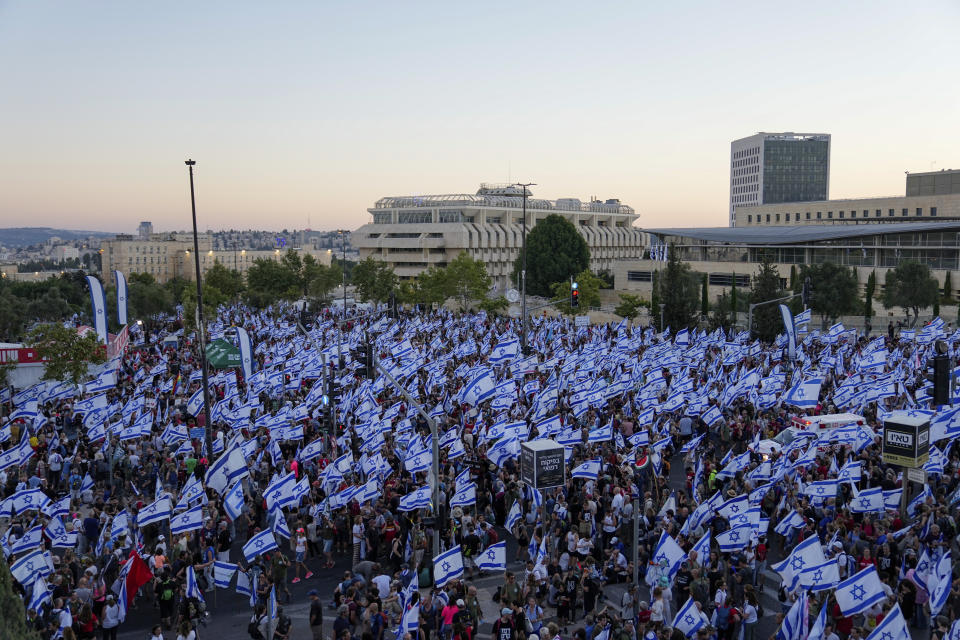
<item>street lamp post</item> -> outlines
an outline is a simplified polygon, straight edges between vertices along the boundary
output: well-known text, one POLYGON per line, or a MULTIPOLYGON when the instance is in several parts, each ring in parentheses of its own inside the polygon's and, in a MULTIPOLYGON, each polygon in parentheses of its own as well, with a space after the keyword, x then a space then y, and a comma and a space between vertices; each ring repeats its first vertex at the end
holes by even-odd
POLYGON ((209 466, 213 454, 212 437, 212 427, 210 413, 209 370, 205 349, 206 344, 203 312, 202 279, 201 275, 194 188, 193 168, 196 163, 191 158, 184 162, 188 167, 189 173, 193 235, 195 270, 197 293, 197 326, 200 345, 200 354, 202 370, 202 385, 204 401, 205 437, 206 454, 209 466))
POLYGON ((522 250, 521 283, 521 314, 522 318, 521 337, 521 342, 522 352, 525 356, 528 352, 527 329, 526 284, 527 257, 526 252, 527 217, 526 212, 526 208, 529 186, 536 186, 536 183, 517 183, 516 186, 522 187, 522 250))

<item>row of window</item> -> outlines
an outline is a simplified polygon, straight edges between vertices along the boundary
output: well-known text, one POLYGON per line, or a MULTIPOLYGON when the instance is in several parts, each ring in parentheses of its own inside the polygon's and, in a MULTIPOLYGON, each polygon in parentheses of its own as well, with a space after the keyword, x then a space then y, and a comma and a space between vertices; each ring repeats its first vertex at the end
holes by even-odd
MULTIPOLYGON (((711 286, 731 287, 735 280, 737 287, 749 287, 751 282, 751 277, 749 274, 745 275, 726 273, 712 273, 708 275, 708 284, 711 286)), ((652 282, 653 276, 653 271, 627 271, 627 280, 634 282, 652 282)), ((781 284, 785 287, 785 281, 781 284)))
MULTIPOLYGON (((747 224, 758 224, 776 222, 781 222, 781 214, 756 214, 755 219, 751 213, 747 215, 747 224)), ((920 217, 924 216, 922 207, 916 207, 914 217, 920 217)), ((909 217, 909 208, 901 208, 900 217, 909 217)), ((929 217, 937 217, 937 207, 930 207, 929 217)), ((887 217, 896 217, 896 211, 893 207, 887 210, 887 217)), ((849 212, 849 219, 858 219, 858 211, 852 210, 849 212)), ((875 209, 873 218, 882 218, 882 209, 875 209)), ((870 210, 863 210, 861 218, 866 219, 870 218, 870 210)), ((783 222, 791 222, 791 214, 787 213, 783 214, 783 222)), ((815 213, 815 219, 820 220, 824 219, 822 211, 815 213)), ((828 211, 825 219, 834 219, 834 211, 828 211)), ((847 211, 839 211, 838 219, 845 219, 847 211)), ((800 221, 800 212, 793 213, 793 221, 800 221)), ((813 220, 811 212, 805 212, 805 220, 813 220)))

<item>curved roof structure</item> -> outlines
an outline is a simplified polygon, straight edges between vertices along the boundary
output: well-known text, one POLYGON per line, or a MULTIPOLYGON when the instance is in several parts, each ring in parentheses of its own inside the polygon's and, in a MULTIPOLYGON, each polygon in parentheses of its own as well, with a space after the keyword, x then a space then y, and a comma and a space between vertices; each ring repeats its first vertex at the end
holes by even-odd
POLYGON ((662 236, 677 236, 696 239, 708 242, 730 244, 784 245, 868 236, 921 232, 960 231, 960 222, 908 222, 906 223, 885 223, 781 226, 741 227, 683 228, 642 229, 646 233, 662 236))

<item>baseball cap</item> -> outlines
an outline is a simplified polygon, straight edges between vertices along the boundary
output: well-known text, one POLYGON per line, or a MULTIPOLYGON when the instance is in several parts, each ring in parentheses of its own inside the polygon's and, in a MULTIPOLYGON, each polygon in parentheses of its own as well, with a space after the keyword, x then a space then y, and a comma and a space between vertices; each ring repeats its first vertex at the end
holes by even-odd
POLYGON ((465 605, 464 600, 460 599, 459 598, 456 602, 456 605, 459 607, 464 607, 465 605))
POLYGON ((501 615, 511 615, 513 611, 509 608, 505 607, 501 609, 501 615))
POLYGON ((311 590, 307 592, 308 597, 313 596, 317 596, 319 595, 317 590, 311 590))

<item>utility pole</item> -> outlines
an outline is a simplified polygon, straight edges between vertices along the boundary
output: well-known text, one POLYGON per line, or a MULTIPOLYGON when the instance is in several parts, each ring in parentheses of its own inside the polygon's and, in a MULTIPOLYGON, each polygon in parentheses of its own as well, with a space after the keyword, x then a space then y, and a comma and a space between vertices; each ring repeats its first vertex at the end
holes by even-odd
POLYGON ((343 341, 343 335, 344 325, 346 321, 347 305, 346 279, 345 236, 347 230, 342 229, 337 230, 341 237, 342 261, 341 268, 342 272, 343 308, 342 307, 343 316, 338 324, 338 339, 337 350, 338 362, 337 367, 339 371, 343 368, 342 353, 341 345, 343 341))
POLYGON ((196 162, 189 158, 185 163, 188 167, 189 173, 193 234, 194 253, 197 294, 197 327, 200 345, 200 354, 202 369, 202 385, 204 401, 205 439, 206 455, 209 466, 212 461, 213 452, 212 439, 212 427, 210 413, 209 370, 205 349, 206 345, 203 311, 202 282, 199 251, 194 186, 193 168, 196 162))
POLYGON ((526 208, 529 186, 536 186, 536 183, 517 183, 516 186, 520 186, 522 190, 522 257, 521 280, 521 313, 522 317, 521 338, 521 348, 524 355, 528 355, 528 333, 527 328, 528 324, 526 302, 526 277, 527 265, 526 242, 527 227, 526 223, 527 217, 526 212, 526 208))

